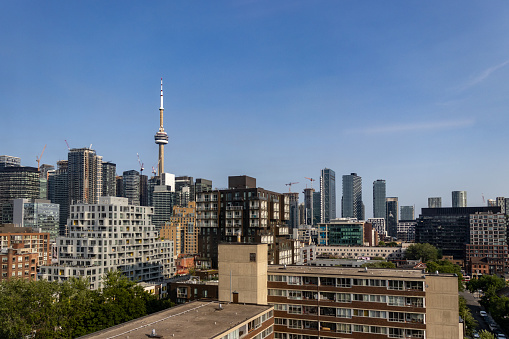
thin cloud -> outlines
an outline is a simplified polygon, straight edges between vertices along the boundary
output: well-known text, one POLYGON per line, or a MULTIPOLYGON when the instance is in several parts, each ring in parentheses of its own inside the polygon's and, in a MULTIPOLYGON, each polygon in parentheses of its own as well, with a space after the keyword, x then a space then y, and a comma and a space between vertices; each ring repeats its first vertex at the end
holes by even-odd
POLYGON ((509 64, 509 60, 507 60, 495 66, 489 68, 483 71, 481 74, 469 81, 460 88, 461 91, 465 90, 474 86, 482 82, 489 77, 493 73, 509 64))
POLYGON ((350 132, 369 134, 388 134, 392 133, 413 132, 422 131, 452 129, 464 128, 470 126, 474 124, 474 119, 465 119, 467 120, 444 121, 425 123, 397 124, 363 128, 364 129, 352 130, 350 132))

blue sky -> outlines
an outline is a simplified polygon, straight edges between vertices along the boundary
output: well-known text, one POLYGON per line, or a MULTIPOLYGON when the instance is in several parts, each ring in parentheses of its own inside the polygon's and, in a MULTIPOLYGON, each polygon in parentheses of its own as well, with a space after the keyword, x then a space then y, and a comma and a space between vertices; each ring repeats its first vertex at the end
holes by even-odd
POLYGON ((427 203, 427 196, 443 196, 443 206, 451 205, 451 190, 468 190, 468 205, 482 205, 482 197, 509 196, 509 161, 505 151, 508 145, 509 99, 509 3, 502 1, 425 1, 243 1, 97 1, 77 2, 55 1, 5 1, 0 4, 0 154, 20 156, 23 165, 36 166, 36 157, 47 143, 42 162, 52 164, 67 157, 66 139, 72 147, 92 146, 106 160, 117 163, 117 172, 138 168, 137 152, 146 166, 145 174, 157 163, 157 148, 152 139, 158 127, 159 79, 164 77, 165 103, 165 129, 171 138, 165 152, 166 172, 212 179, 215 187, 226 187, 228 174, 256 176, 259 187, 281 192, 287 191, 286 182, 301 182, 291 188, 300 192, 306 185, 306 177, 319 178, 321 168, 332 168, 337 174, 338 208, 340 212, 341 175, 355 172, 363 178, 363 197, 368 218, 372 215, 372 181, 386 179, 388 196, 398 196, 402 205, 416 205, 418 213, 427 203))

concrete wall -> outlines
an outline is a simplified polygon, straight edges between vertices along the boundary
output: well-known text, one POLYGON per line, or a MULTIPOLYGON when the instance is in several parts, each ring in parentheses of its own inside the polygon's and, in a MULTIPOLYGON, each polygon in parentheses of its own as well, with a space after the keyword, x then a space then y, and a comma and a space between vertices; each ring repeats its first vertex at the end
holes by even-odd
POLYGON ((228 302, 233 300, 232 292, 238 292, 238 303, 250 303, 263 305, 267 304, 267 265, 268 260, 267 255, 268 251, 267 244, 240 244, 219 244, 218 249, 219 283, 219 301, 223 301, 228 302))
POLYGON ((427 275, 425 280, 426 288, 426 322, 427 338, 442 339, 461 338, 458 325, 459 321, 458 290, 458 278, 453 276, 443 276, 427 275))

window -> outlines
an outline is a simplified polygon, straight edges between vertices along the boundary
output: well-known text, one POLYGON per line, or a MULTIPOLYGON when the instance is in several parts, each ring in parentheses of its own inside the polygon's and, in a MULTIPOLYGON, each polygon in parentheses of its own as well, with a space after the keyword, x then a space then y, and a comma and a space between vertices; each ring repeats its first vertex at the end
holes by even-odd
POLYGON ((301 285, 302 283, 302 277, 298 276, 288 276, 288 284, 293 285, 301 285))
POLYGON ((368 284, 368 280, 366 279, 352 279, 353 281, 353 285, 356 286, 367 286, 368 284))
POLYGON ((339 333, 344 333, 348 334, 352 332, 352 329, 350 324, 344 324, 338 323, 337 326, 336 331, 339 333))
POLYGON ((340 278, 336 279, 338 280, 338 287, 351 287, 351 279, 349 278, 340 278))
POLYGON ((393 290, 403 290, 404 288, 404 281, 394 280, 389 280, 389 282, 388 289, 393 290))
POLYGON ((288 313, 293 314, 302 314, 302 306, 300 305, 288 305, 288 313))
POLYGON ((344 318, 351 318, 352 316, 352 311, 351 309, 341 308, 337 308, 337 317, 344 318))
POLYGON ((281 296, 286 297, 287 295, 287 290, 269 289, 268 291, 268 295, 271 296, 281 296))
POLYGON ((292 319, 288 319, 288 327, 294 329, 301 329, 302 327, 302 320, 292 319))
POLYGON ((256 262, 256 253, 250 253, 250 262, 256 262))
POLYGON ((291 299, 298 300, 302 299, 302 293, 301 291, 289 290, 288 293, 288 298, 291 299))
POLYGON ((335 301, 343 303, 349 302, 347 303, 351 302, 351 294, 343 293, 338 293, 336 294, 337 300, 335 301))
POLYGON ((285 282, 287 281, 286 276, 278 275, 269 275, 268 277, 268 281, 279 282, 285 282))

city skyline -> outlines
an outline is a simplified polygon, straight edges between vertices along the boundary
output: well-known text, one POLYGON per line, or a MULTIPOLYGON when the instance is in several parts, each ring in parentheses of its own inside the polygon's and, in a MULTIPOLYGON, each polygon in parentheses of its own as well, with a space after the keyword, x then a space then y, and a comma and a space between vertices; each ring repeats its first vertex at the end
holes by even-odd
MULTIPOLYGON (((149 4, 6 3, 0 16, 3 49, 0 60, 5 67, 0 78, 0 107, 2 126, 0 154, 20 157, 23 166, 36 166, 36 158, 47 143, 41 163, 56 165, 57 161, 67 159, 66 139, 71 148, 91 147, 105 160, 117 164, 117 173, 138 169, 137 152, 145 166, 144 175, 157 165, 157 147, 152 136, 158 127, 160 77, 165 79, 165 129, 169 136, 165 160, 165 172, 213 180, 214 187, 226 187, 228 175, 246 175, 256 177, 261 188, 283 193, 287 182, 301 182, 292 189, 300 193, 306 186, 304 177, 319 178, 321 168, 330 168, 339 176, 356 172, 369 184, 379 178, 387 181, 387 196, 397 196, 401 205, 416 205, 416 216, 427 203, 428 197, 442 197, 444 207, 451 206, 451 191, 468 191, 468 206, 486 205, 482 199, 509 195, 509 175, 486 166, 497 153, 497 145, 509 141, 503 126, 509 121, 505 110, 509 103, 505 91, 509 74, 509 48, 501 43, 508 28, 509 5, 500 1, 489 7, 471 2, 435 2, 433 6, 415 3, 332 3, 252 1, 194 5, 157 2, 149 4), (473 165, 469 154, 477 154, 473 165)), ((372 188, 367 184, 363 188, 366 218, 372 215, 372 188)), ((497 165, 505 165, 506 160, 497 155, 497 165)), ((339 207, 341 196, 336 194, 336 203, 339 207)))

